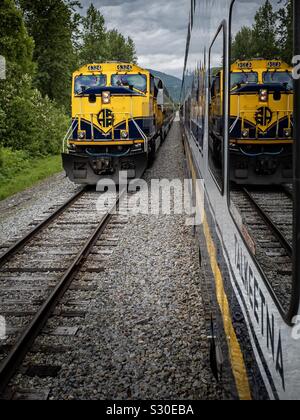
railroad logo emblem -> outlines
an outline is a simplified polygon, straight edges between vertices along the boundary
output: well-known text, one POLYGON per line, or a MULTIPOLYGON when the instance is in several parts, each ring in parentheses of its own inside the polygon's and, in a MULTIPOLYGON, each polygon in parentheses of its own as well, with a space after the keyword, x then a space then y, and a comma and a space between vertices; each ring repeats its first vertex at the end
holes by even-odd
POLYGON ((255 120, 257 124, 263 126, 267 126, 272 120, 273 114, 270 108, 266 107, 260 107, 255 114, 255 120))
POLYGON ((108 109, 103 109, 103 110, 99 112, 97 119, 100 126, 105 129, 112 127, 112 126, 114 123, 114 116, 112 111, 108 109))

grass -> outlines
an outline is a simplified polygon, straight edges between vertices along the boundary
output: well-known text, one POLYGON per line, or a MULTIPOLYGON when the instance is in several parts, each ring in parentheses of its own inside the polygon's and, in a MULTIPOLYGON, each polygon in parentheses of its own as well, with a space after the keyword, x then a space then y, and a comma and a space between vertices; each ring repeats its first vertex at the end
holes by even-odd
POLYGON ((0 201, 14 194, 24 190, 31 187, 37 183, 54 174, 61 172, 62 170, 61 155, 53 156, 31 160, 27 163, 24 170, 18 172, 13 176, 9 176, 5 178, 1 178, 0 189, 0 201))

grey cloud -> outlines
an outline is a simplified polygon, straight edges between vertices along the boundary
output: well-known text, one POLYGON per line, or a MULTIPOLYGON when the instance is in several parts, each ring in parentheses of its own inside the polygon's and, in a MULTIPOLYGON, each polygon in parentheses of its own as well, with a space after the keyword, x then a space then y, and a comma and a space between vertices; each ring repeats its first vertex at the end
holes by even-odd
MULTIPOLYGON (((140 65, 163 71, 181 77, 182 75, 190 4, 190 0, 140 0, 81 0, 84 12, 92 2, 104 15, 109 29, 116 27, 125 35, 133 38, 136 45, 140 65)), ((233 12, 233 23, 232 28, 233 36, 244 25, 251 25, 258 7, 263 4, 264 0, 236 0, 233 12)), ((209 46, 214 33, 209 33, 205 24, 206 31, 201 30, 203 25, 199 26, 199 36, 205 40, 205 45, 209 46)), ((214 7, 212 2, 215 19, 222 21, 224 17, 222 8, 214 7)), ((200 45, 196 42, 191 45, 191 53, 196 56, 200 45)), ((271 0, 276 9, 280 6, 278 0, 271 0)), ((210 19, 210 11, 207 10, 208 14, 207 19, 210 19)))
POLYGON ((120 30, 124 35, 132 37, 136 45, 139 62, 142 66, 146 66, 181 77, 182 75, 188 21, 190 0, 154 0, 147 2, 144 0, 92 0, 81 0, 84 12, 91 3, 102 12, 106 19, 106 24, 109 29, 116 28, 120 30))
POLYGON ((88 6, 92 3, 94 3, 96 5, 98 2, 100 7, 107 6, 118 6, 122 5, 126 3, 135 3, 140 1, 138 0, 98 0, 100 1, 94 0, 95 1, 87 0, 86 0, 81 1, 81 2, 83 6, 88 6))

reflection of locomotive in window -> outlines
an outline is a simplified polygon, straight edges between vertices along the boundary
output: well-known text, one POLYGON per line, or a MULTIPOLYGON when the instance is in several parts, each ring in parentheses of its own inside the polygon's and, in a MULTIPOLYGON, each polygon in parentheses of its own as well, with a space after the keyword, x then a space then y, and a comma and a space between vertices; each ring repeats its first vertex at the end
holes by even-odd
POLYGON ((224 99, 223 88, 223 70, 215 68, 211 70, 210 96, 209 119, 209 151, 211 152, 210 156, 214 159, 214 166, 221 166, 223 159, 223 148, 224 126, 224 120, 223 103, 224 99))
MULTIPOLYGON (((240 184, 278 184, 291 182, 292 174, 293 114, 293 81, 290 66, 278 60, 270 61, 259 59, 249 61, 238 61, 231 66, 230 95, 230 109, 229 136, 231 160, 231 180, 240 184)), ((211 112, 213 123, 214 139, 222 135, 223 117, 220 112, 223 98, 223 75, 221 70, 215 76, 211 93, 212 97, 211 112)), ((214 152, 217 156, 220 152, 217 140, 215 140, 214 152)))

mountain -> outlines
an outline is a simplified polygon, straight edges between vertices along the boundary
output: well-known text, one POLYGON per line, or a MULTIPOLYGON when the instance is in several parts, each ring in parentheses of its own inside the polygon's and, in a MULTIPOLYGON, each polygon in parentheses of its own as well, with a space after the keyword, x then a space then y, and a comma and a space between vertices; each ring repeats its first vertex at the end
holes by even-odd
POLYGON ((161 72, 150 69, 148 70, 155 76, 159 78, 163 81, 167 88, 170 94, 175 102, 180 102, 180 96, 182 83, 181 79, 161 72))

